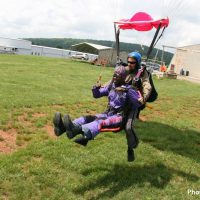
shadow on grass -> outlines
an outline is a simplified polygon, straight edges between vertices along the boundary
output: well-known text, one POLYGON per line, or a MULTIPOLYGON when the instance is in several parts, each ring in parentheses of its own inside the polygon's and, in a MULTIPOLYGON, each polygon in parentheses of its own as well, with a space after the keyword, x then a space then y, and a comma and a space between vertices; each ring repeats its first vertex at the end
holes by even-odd
POLYGON ((148 143, 154 147, 160 150, 165 151, 170 151, 174 153, 194 160, 198 162, 200 162, 200 132, 198 132, 191 130, 181 130, 165 124, 154 122, 143 122, 140 124, 140 128, 138 128, 138 133, 139 139, 146 143, 148 143))
POLYGON ((88 183, 74 190, 75 194, 83 195, 84 193, 96 190, 100 191, 96 197, 92 197, 90 200, 98 199, 102 199, 106 197, 113 197, 117 195, 117 194, 126 190, 130 187, 143 187, 148 184, 149 185, 156 188, 161 189, 165 188, 173 176, 173 175, 177 175, 182 177, 190 181, 198 181, 199 177, 180 171, 172 169, 167 167, 161 163, 158 163, 154 165, 138 166, 129 166, 121 164, 119 165, 114 165, 110 167, 91 168, 82 172, 82 174, 88 178, 89 175, 93 177, 98 176, 96 180, 93 179, 88 183))

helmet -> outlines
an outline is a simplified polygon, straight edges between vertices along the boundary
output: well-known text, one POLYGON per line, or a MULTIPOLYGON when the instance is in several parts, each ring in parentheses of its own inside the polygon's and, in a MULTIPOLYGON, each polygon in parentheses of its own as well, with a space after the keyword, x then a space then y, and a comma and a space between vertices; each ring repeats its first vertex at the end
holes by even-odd
POLYGON ((114 73, 114 74, 118 74, 116 75, 121 76, 121 78, 125 79, 126 77, 126 70, 124 66, 118 66, 120 67, 116 67, 114 73))
POLYGON ((141 54, 137 52, 132 52, 128 54, 128 58, 134 58, 137 62, 138 65, 140 65, 141 61, 141 54))

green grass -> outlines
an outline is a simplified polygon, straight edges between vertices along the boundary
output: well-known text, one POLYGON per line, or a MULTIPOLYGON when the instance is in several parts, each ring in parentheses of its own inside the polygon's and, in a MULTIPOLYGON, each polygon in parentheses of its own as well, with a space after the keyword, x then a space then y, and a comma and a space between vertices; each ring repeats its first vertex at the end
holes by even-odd
MULTIPOLYGON (((102 70, 103 82, 108 81, 112 74, 113 69, 109 68, 103 69, 99 67, 80 62, 61 59, 46 58, 30 56, 0 55, 1 90, 0 95, 0 130, 9 131, 14 129, 17 133, 16 145, 17 151, 8 155, 0 154, 0 199, 64 199, 115 199, 119 200, 130 199, 199 199, 200 196, 188 195, 187 189, 199 190, 200 180, 200 131, 199 119, 200 115, 200 85, 178 80, 163 79, 159 80, 155 79, 155 84, 159 94, 159 98, 153 105, 153 110, 147 108, 141 113, 147 121, 136 123, 136 129, 141 143, 136 150, 136 161, 129 164, 126 159, 126 140, 124 132, 116 133, 101 133, 95 140, 90 142, 86 148, 80 147, 65 137, 53 138, 47 132, 46 126, 52 127, 52 119, 54 112, 59 111, 63 113, 69 113, 73 118, 83 115, 103 111, 106 106, 106 98, 96 100, 92 98, 91 88, 102 70)), ((4 138, 0 136, 0 143, 4 142, 4 138)))

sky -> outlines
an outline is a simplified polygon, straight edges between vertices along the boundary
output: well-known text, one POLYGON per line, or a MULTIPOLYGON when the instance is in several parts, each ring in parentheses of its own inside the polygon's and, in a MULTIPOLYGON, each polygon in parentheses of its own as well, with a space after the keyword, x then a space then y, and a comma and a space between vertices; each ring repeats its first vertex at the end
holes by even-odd
MULTIPOLYGON (((138 12, 146 12, 151 15, 155 20, 164 17, 169 17, 170 23, 164 34, 163 38, 159 41, 158 46, 166 45, 179 47, 196 44, 200 44, 200 5, 199 0, 0 0, 0 26, 1 28, 0 37, 13 38, 76 38, 87 39, 110 40, 115 40, 114 29, 113 22, 122 19, 128 19, 138 12)), ((137 43, 144 45, 149 45, 154 34, 155 30, 147 32, 140 32, 131 30, 133 31, 121 31, 120 42, 137 43)))

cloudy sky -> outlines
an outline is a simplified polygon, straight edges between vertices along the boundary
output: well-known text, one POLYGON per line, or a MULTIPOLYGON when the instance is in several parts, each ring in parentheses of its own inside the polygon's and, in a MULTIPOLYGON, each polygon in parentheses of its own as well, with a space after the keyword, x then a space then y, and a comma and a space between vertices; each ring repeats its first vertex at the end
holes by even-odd
MULTIPOLYGON (((114 40, 114 36, 113 21, 115 21, 123 18, 127 19, 137 12, 141 11, 146 12, 152 16, 155 19, 168 16, 170 20, 170 24, 165 33, 163 38, 158 45, 163 45, 182 46, 194 44, 200 44, 200 8, 199 0, 0 0, 0 24, 1 28, 0 37, 15 38, 41 37, 50 38, 77 38, 105 40, 114 40)), ((155 30, 148 32, 126 31, 122 31, 120 39, 122 42, 126 42, 144 44, 149 44, 155 31, 155 30)))

